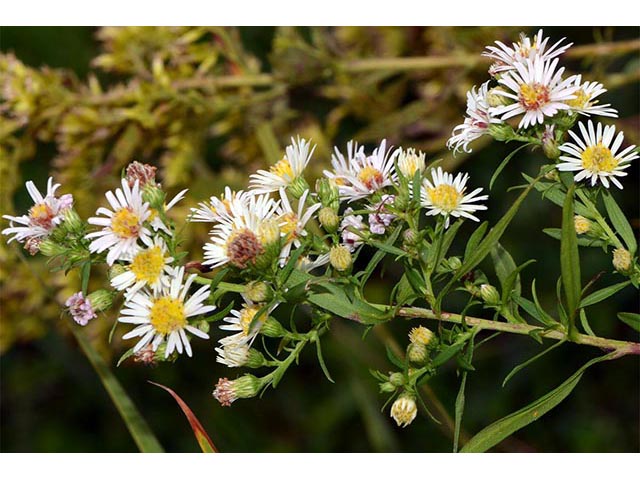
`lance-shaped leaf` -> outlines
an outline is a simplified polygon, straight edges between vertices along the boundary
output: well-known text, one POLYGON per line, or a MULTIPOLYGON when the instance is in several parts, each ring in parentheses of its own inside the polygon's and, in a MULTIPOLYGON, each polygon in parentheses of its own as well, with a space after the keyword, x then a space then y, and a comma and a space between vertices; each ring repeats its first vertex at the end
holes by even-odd
POLYGON ((579 307, 582 308, 596 304, 608 298, 623 289, 632 282, 628 280, 604 288, 594 292, 581 300, 579 307))
POLYGON ((616 231, 622 238, 631 254, 635 254, 637 247, 637 241, 632 229, 626 217, 614 199, 610 192, 606 191, 603 195, 603 199, 608 216, 616 231))
POLYGON ((570 328, 572 328, 580 301, 581 295, 581 284, 580 265, 576 231, 574 224, 574 199, 575 183, 568 190, 563 207, 562 224, 561 228, 562 232, 560 254, 560 260, 562 283, 565 295, 567 311, 569 319, 570 328))
POLYGON ((197 441, 203 453, 217 453, 218 451, 207 433, 200 422, 186 403, 171 389, 163 385, 149 381, 151 384, 161 388, 168 392, 173 397, 187 418, 196 438, 197 441))
POLYGON ((522 428, 537 420, 564 400, 574 389, 582 377, 585 370, 595 363, 613 359, 617 352, 612 352, 606 355, 593 359, 588 362, 558 387, 525 407, 495 422, 482 430, 467 442, 460 452, 473 453, 485 452, 506 438, 522 428))
POLYGON ((621 312, 616 316, 623 322, 628 325, 635 330, 640 332, 640 314, 634 313, 625 312, 621 312))
POLYGON ((146 422, 128 395, 103 359, 87 339, 84 332, 79 331, 75 328, 71 329, 84 353, 87 357, 94 368, 106 390, 125 423, 134 441, 142 453, 163 453, 163 449, 146 422))

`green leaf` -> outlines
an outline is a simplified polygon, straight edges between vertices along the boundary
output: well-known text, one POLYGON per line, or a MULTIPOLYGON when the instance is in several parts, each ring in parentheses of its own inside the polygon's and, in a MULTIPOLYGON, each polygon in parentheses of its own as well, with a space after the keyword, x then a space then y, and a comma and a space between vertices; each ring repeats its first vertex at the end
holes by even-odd
POLYGON ((488 227, 488 222, 484 220, 480 225, 470 236, 465 249, 464 258, 465 263, 470 255, 476 248, 479 243, 482 239, 488 227))
MULTIPOLYGON (((579 246, 588 247, 601 247, 606 244, 602 240, 594 238, 581 236, 577 238, 577 242, 579 246)), ((562 232, 561 234, 561 229, 557 228, 547 228, 542 231, 549 236, 557 240, 561 240, 562 232)))
MULTIPOLYGON (((561 189, 560 185, 556 183, 538 182, 534 188, 542 193, 542 197, 551 201, 557 205, 563 207, 566 195, 561 189)), ((575 212, 586 217, 591 218, 592 214, 589 209, 577 201, 575 207, 575 212)), ((524 177, 530 182, 536 179, 523 174, 524 177)))
POLYGON ((88 286, 90 277, 91 267, 91 261, 87 259, 84 263, 81 268, 81 289, 84 296, 86 297, 88 293, 88 286))
POLYGON ((433 367, 437 367, 445 363, 463 349, 469 340, 475 333, 477 330, 477 326, 472 331, 459 335, 454 343, 446 347, 436 355, 432 362, 433 367))
POLYGON ((568 190, 563 207, 561 231, 562 230, 560 254, 560 260, 562 283, 565 295, 570 328, 571 329, 580 303, 581 291, 580 264, 576 233, 574 223, 574 199, 575 183, 568 190))
POLYGON ((407 255, 407 252, 401 249, 385 243, 373 240, 370 240, 368 243, 378 249, 391 254, 401 257, 407 255))
POLYGON ((584 308, 598 303, 608 298, 623 289, 627 286, 632 282, 628 280, 623 282, 606 287, 600 290, 594 292, 582 299, 579 305, 579 308, 584 308))
POLYGON ((516 149, 507 156, 500 164, 495 171, 491 178, 489 186, 489 190, 491 190, 493 185, 495 181, 499 175, 509 162, 515 155, 517 153, 524 148, 532 144, 530 143, 525 143, 516 149))
POLYGON ((603 198, 606 210, 610 220, 616 231, 622 238, 632 256, 634 255, 637 249, 637 241, 632 229, 625 215, 622 211, 609 191, 607 191, 603 194, 603 198))
POLYGON ((434 266, 432 271, 434 271, 441 262, 446 255, 450 248, 461 225, 465 222, 461 219, 457 221, 447 229, 443 237, 439 252, 438 252, 437 258, 435 258, 434 266))
POLYGON ((213 315, 209 317, 204 318, 208 323, 212 323, 220 320, 227 316, 228 314, 233 308, 235 302, 231 301, 225 308, 217 312, 213 315))
MULTIPOLYGON (((464 409, 465 403, 465 392, 467 376, 470 371, 466 369, 462 372, 462 376, 459 390, 455 402, 454 425, 453 454, 458 451, 459 441, 459 437, 464 409)), ((470 338, 465 360, 467 364, 471 365, 474 349, 475 334, 470 338)))
POLYGON ((503 388, 509 380, 517 373, 543 356, 549 352, 553 350, 565 342, 564 338, 563 340, 556 342, 551 346, 522 363, 513 368, 509 374, 505 378, 502 383, 503 388))
MULTIPOLYGON (((490 252, 497 276, 501 284, 503 290, 504 292, 504 283, 509 276, 516 270, 516 265, 512 257, 504 247, 498 242, 493 247, 490 252)), ((521 290, 518 282, 516 293, 520 294, 521 290)))
MULTIPOLYGON (((384 257, 387 252, 379 248, 374 255, 364 271, 361 280, 360 278, 361 291, 371 275, 378 264, 384 257)), ((391 247, 397 239, 402 229, 402 225, 399 225, 384 243, 386 245, 391 247)))
POLYGON ((595 358, 588 362, 564 382, 556 388, 542 397, 523 408, 495 422, 482 430, 468 441, 461 451, 469 453, 476 453, 485 452, 512 434, 540 418, 564 400, 573 390, 580 380, 585 370, 594 364, 614 358, 617 352, 612 352, 603 356, 595 358))
POLYGON ((335 383, 335 382, 332 378, 327 368, 323 357, 320 340, 319 337, 315 339, 317 353, 317 357, 322 370, 326 377, 331 383, 335 383))
POLYGON ((364 324, 372 324, 379 323, 386 320, 388 316, 387 312, 380 310, 365 302, 355 298, 353 302, 348 299, 345 294, 339 295, 332 293, 318 293, 309 295, 308 300, 313 304, 342 318, 349 319, 364 324))
POLYGON ((217 449, 204 428, 187 404, 171 389, 163 385, 149 381, 151 384, 161 388, 168 392, 175 400, 187 418, 196 438, 197 441, 203 453, 217 453, 217 449))
POLYGON ((117 379, 113 374, 101 356, 93 347, 86 337, 84 332, 80 331, 75 328, 71 328, 73 333, 85 355, 89 360, 99 377, 102 383, 125 423, 134 441, 142 453, 162 453, 163 449, 150 429, 148 425, 135 406, 117 379))
POLYGON ((640 332, 640 314, 634 313, 625 312, 621 312, 617 314, 617 315, 620 320, 635 330, 640 332))
POLYGON ((401 369, 404 370, 406 366, 404 361, 397 357, 395 354, 388 345, 385 345, 385 349, 386 351, 387 357, 392 364, 401 369))
POLYGON ((580 309, 580 312, 579 317, 583 328, 586 333, 592 336, 596 336, 590 326, 584 309, 580 309))
POLYGON ((129 349, 122 354, 116 365, 116 367, 118 367, 127 359, 134 355, 133 347, 129 349))

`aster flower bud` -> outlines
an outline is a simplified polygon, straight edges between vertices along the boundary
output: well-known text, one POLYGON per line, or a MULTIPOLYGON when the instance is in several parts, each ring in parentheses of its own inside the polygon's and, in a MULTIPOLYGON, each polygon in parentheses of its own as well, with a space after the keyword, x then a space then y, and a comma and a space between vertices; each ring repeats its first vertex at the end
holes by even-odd
POLYGON ((330 182, 328 178, 322 178, 317 180, 316 185, 316 190, 319 200, 324 207, 328 207, 335 211, 339 210, 340 200, 339 191, 337 187, 330 182))
POLYGON ((253 281, 246 285, 244 295, 247 299, 255 303, 259 303, 268 301, 272 298, 273 294, 272 290, 266 282, 257 281, 253 281))
POLYGON ((380 384, 379 383, 379 387, 380 393, 391 393, 395 391, 397 387, 393 384, 389 382, 385 382, 380 384))
POLYGON ((411 362, 419 364, 424 364, 428 358, 428 353, 427 348, 424 344, 418 343, 410 343, 407 349, 407 357, 411 362))
POLYGON ((480 295, 485 303, 491 305, 495 305, 500 303, 500 296, 496 288, 489 284, 482 284, 480 287, 480 295))
POLYGON ((555 182, 560 181, 560 178, 558 173, 556 169, 554 169, 544 174, 544 178, 548 180, 557 181, 555 182))
POLYGON ((418 233, 414 230, 410 229, 403 231, 403 239, 406 244, 410 245, 414 245, 418 239, 418 233))
POLYGON ((422 326, 420 326, 412 329, 409 334, 409 339, 412 344, 417 344, 427 346, 433 341, 435 336, 433 332, 427 328, 422 326))
POLYGON ((495 140, 500 141, 507 141, 513 139, 514 135, 513 128, 507 124, 503 123, 493 123, 488 127, 488 132, 495 140))
POLYGON ((340 221, 339 217, 333 209, 329 207, 324 207, 318 211, 318 216, 319 220, 323 228, 329 233, 334 233, 337 229, 339 225, 340 221))
POLYGON ((330 251, 329 256, 332 267, 341 272, 347 270, 351 266, 352 262, 352 258, 351 253, 346 246, 339 245, 337 246, 333 246, 330 251))
POLYGON ((265 383, 263 379, 250 374, 247 374, 240 377, 235 380, 231 381, 226 378, 219 379, 213 392, 213 396, 219 401, 222 406, 229 406, 236 400, 240 398, 251 398, 257 395, 264 384, 265 383))
POLYGON ((574 222, 575 230, 577 234, 587 234, 590 230, 591 224, 590 220, 580 215, 574 215, 574 222))
POLYGON ((625 273, 629 272, 631 268, 632 257, 629 251, 623 248, 616 248, 613 252, 613 258, 612 262, 614 267, 618 272, 625 273))
POLYGON ((416 152, 415 148, 410 148, 406 150, 401 149, 397 159, 398 168, 404 177, 412 180, 416 172, 424 173, 425 167, 425 154, 420 151, 416 152))
POLYGON ((417 414, 417 406, 413 395, 406 393, 401 395, 398 399, 396 399, 392 406, 390 415, 396 422, 398 426, 406 427, 414 420, 417 414))
POLYGON ((115 264, 110 267, 107 273, 107 276, 110 282, 113 278, 114 278, 128 271, 128 269, 123 265, 115 263, 115 264))
POLYGON ((140 189, 149 184, 155 185, 156 167, 135 161, 126 167, 126 173, 125 177, 128 182, 130 187, 133 187, 136 180, 139 182, 140 189))
POLYGON ((304 192, 310 189, 310 188, 304 177, 298 176, 293 182, 289 184, 287 188, 287 192, 291 194, 295 199, 300 199, 304 192))
POLYGON ((264 355, 259 351, 255 349, 250 348, 247 353, 247 357, 244 366, 248 368, 252 368, 253 369, 262 367, 266 362, 264 355))
POLYGON ((454 271, 459 269, 462 265, 462 260, 458 257, 451 257, 446 260, 446 264, 450 270, 454 271))
POLYGON ((69 208, 65 211, 63 225, 67 231, 75 233, 79 233, 83 231, 83 222, 77 212, 73 208, 69 208))
POLYGON ((87 300, 89 300, 95 312, 99 312, 107 310, 112 306, 114 295, 112 292, 104 289, 100 289, 93 292, 87 296, 87 300))
POLYGON ((544 132, 542 136, 542 149, 544 153, 549 159, 554 160, 558 159, 561 153, 558 147, 557 141, 555 140, 554 125, 546 127, 544 132))
POLYGON ((55 242, 51 239, 47 239, 42 241, 38 244, 39 251, 44 255, 50 257, 63 254, 67 252, 67 248, 55 242))
POLYGON ((398 372, 395 372, 390 374, 389 378, 389 382, 396 387, 404 385, 405 381, 405 377, 402 373, 398 372))
POLYGON ((166 197, 166 193, 160 188, 154 184, 148 183, 143 187, 141 188, 143 201, 147 202, 152 209, 159 210, 163 210, 166 197))
POLYGON ((210 329, 210 325, 208 321, 204 320, 202 320, 197 323, 197 327, 196 328, 206 334, 207 333, 208 333, 210 329))
POLYGON ((272 317, 268 317, 264 322, 260 329, 260 333, 266 337, 279 338, 286 336, 288 332, 284 328, 277 320, 272 317))

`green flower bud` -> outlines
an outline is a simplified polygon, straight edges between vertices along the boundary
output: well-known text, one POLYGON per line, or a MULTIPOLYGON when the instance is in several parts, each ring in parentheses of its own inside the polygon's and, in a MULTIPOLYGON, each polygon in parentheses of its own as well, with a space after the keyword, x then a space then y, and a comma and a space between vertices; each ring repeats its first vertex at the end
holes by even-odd
POLYGON ((328 207, 335 211, 338 211, 340 203, 339 191, 337 187, 330 182, 327 178, 322 178, 317 180, 316 185, 316 191, 319 199, 321 203, 324 207, 328 207))
POLYGON ((304 178, 305 177, 299 176, 292 183, 287 186, 287 192, 291 194, 295 199, 299 199, 307 189, 308 191, 310 187, 304 178))
POLYGON ((488 132, 495 140, 500 141, 506 141, 510 140, 514 138, 515 134, 512 127, 507 124, 494 124, 496 123, 490 125, 488 132))
POLYGON ((272 317, 268 317, 263 324, 259 332, 266 337, 279 338, 286 336, 288 333, 284 328, 277 320, 272 317))
POLYGON ((462 262, 460 258, 458 257, 449 257, 446 262, 449 269, 453 271, 457 270, 462 267, 462 262))
POLYGON ((165 192, 159 187, 152 183, 147 183, 142 189, 142 197, 143 201, 148 202, 150 207, 153 209, 160 211, 164 209, 164 204, 166 196, 165 192))
POLYGON ((273 291, 266 282, 257 281, 253 281, 246 285, 244 295, 247 299, 255 303, 260 303, 269 301, 273 296, 273 291))
POLYGON ((435 335, 432 331, 425 327, 420 326, 412 329, 409 334, 409 339, 412 344, 419 344, 424 346, 428 346, 434 339, 435 335))
POLYGON ((403 240, 406 244, 411 245, 415 245, 415 244, 419 237, 417 232, 416 231, 411 229, 408 229, 403 232, 403 240))
POLYGON ((409 203, 408 200, 407 196, 403 194, 399 194, 401 195, 396 195, 393 203, 394 207, 400 211, 405 211, 407 208, 409 203))
POLYGON ((410 343, 407 349, 407 357, 411 362, 419 364, 424 364, 428 358, 427 352, 427 348, 424 344, 418 343, 410 343))
POLYGON ((482 284, 480 287, 480 295, 483 300, 486 304, 492 305, 496 305, 500 303, 500 296, 496 288, 489 284, 482 284))
POLYGON ((318 217, 320 222, 322 226, 328 233, 332 233, 336 232, 339 225, 340 220, 338 216, 335 211, 331 208, 327 207, 323 207, 318 213, 318 217))
POLYGON ((391 393, 395 391, 397 387, 391 383, 389 382, 385 382, 380 384, 379 383, 379 387, 380 393, 391 393))
POLYGON ((347 247, 340 245, 331 247, 329 256, 332 267, 341 272, 346 270, 351 267, 352 263, 352 258, 351 253, 347 247))
POLYGON ((45 239, 38 244, 39 251, 44 255, 50 257, 63 254, 67 252, 67 248, 55 242, 50 239, 45 239))
POLYGON ((70 232, 77 233, 81 233, 83 230, 83 222, 79 215, 73 208, 68 208, 64 215, 64 220, 63 224, 66 230, 70 232))
POLYGON ((395 372, 390 374, 389 378, 389 382, 393 385, 397 387, 397 386, 401 386, 405 384, 405 377, 402 373, 398 372, 395 372))
POLYGON ((248 351, 246 360, 244 366, 248 368, 253 368, 251 369, 259 368, 265 365, 266 360, 263 354, 259 351, 252 348, 248 350, 248 351))
POLYGON ((108 310, 112 305, 115 294, 113 292, 103 289, 95 291, 88 295, 87 298, 91 303, 93 309, 95 312, 108 310))
POLYGON ((205 333, 208 333, 210 329, 210 324, 206 320, 203 320, 199 321, 196 327, 197 328, 201 331, 205 333))

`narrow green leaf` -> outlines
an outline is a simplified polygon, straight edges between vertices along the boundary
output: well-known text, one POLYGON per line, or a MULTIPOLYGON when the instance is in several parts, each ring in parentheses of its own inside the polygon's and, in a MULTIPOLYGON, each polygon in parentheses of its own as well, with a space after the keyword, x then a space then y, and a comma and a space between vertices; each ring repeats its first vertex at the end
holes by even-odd
MULTIPOLYGON (((364 287, 373 272, 378 264, 385 256, 387 252, 381 249, 378 249, 365 269, 361 279, 360 278, 361 292, 364 287)), ((402 229, 402 225, 399 225, 384 243, 388 246, 393 246, 399 235, 402 229)))
POLYGON ((506 166, 509 162, 515 155, 517 153, 524 148, 532 144, 529 143, 525 143, 516 149, 507 156, 500 164, 495 171, 491 178, 489 186, 489 190, 491 190, 494 183, 502 171, 506 166))
POLYGON ((536 261, 532 259, 516 267, 502 283, 502 299, 504 304, 509 298, 517 298, 521 296, 520 272, 525 268, 536 261))
POLYGON ((163 385, 149 381, 151 384, 161 388, 168 392, 178 404, 185 415, 193 431, 197 441, 203 453, 217 453, 217 449, 204 428, 190 408, 173 390, 163 385))
POLYGON ((325 363, 322 352, 321 345, 319 337, 315 340, 316 345, 317 357, 322 370, 326 377, 331 383, 335 383, 335 382, 332 378, 325 363))
POLYGON ((604 191, 603 198, 606 210, 610 220, 616 231, 622 238, 631 254, 634 255, 637 249, 637 241, 632 229, 625 215, 622 211, 609 191, 604 191))
POLYGON ((85 333, 75 328, 71 329, 81 348, 94 368, 106 390, 125 423, 133 439, 142 453, 149 453, 154 452, 159 453, 163 452, 163 448, 158 442, 150 428, 133 403, 117 379, 113 374, 101 356, 93 347, 86 337, 85 333))
POLYGON ((378 249, 388 253, 402 257, 408 255, 405 251, 401 249, 385 243, 374 240, 367 242, 378 249))
POLYGON ((586 313, 584 309, 580 309, 580 313, 579 316, 581 323, 582 326, 585 332, 589 335, 596 336, 589 324, 586 313))
MULTIPOLYGON (((542 193, 542 197, 551 201, 561 207, 564 205, 566 194, 561 189, 560 185, 556 183, 538 182, 534 188, 542 193)), ((584 216, 590 218, 592 215, 588 208, 577 201, 574 208, 576 213, 584 216)), ((524 174, 522 175, 530 182, 536 180, 524 174)))
POLYGON ((580 308, 584 308, 598 303, 608 298, 623 289, 627 286, 631 284, 631 280, 627 280, 604 288, 596 291, 587 296, 588 297, 583 298, 579 305, 580 308))
POLYGON ((300 256, 301 256, 305 249, 299 248, 293 251, 290 258, 285 266, 284 266, 279 275, 279 280, 281 284, 285 284, 288 280, 289 277, 294 270, 295 267, 300 256))
MULTIPOLYGON (((498 242, 493 247, 490 252, 497 276, 504 290, 504 283, 506 280, 516 268, 516 264, 512 257, 504 247, 498 242)), ((518 288, 516 293, 520 294, 520 288, 518 288)))
POLYGON ((119 367, 124 361, 132 356, 133 356, 134 352, 133 351, 133 347, 129 349, 122 354, 116 365, 116 367, 119 367))
POLYGON ((319 293, 309 295, 308 300, 313 304, 342 318, 349 319, 364 324, 372 324, 379 323, 387 319, 387 312, 380 310, 365 302, 358 299, 351 301, 344 295, 337 295, 333 293, 319 293))
POLYGON ((399 368, 403 370, 406 367, 405 362, 398 358, 388 345, 385 345, 385 348, 388 360, 394 365, 399 368))
MULTIPOLYGON (((455 405, 454 424, 453 453, 457 453, 459 444, 459 437, 465 404, 465 392, 467 376, 470 370, 465 369, 462 373, 461 381, 458 393, 456 397, 455 405)), ((470 339, 466 354, 466 363, 471 365, 474 349, 475 333, 470 339)))
POLYGON ((640 314, 634 313, 625 312, 621 312, 617 314, 617 315, 620 320, 635 330, 640 332, 640 314))
POLYGON ((471 253, 475 250, 477 246, 482 239, 488 227, 488 222, 484 220, 480 225, 471 235, 468 240, 464 255, 464 261, 466 262, 471 253))
POLYGON ((81 289, 84 296, 86 297, 88 293, 88 286, 90 277, 91 267, 91 261, 87 259, 84 263, 81 268, 81 289))
POLYGON ((503 388, 512 377, 520 371, 528 366, 540 358, 556 348, 565 342, 564 338, 563 340, 556 342, 551 346, 522 363, 513 368, 509 374, 505 378, 502 383, 503 388))
MULTIPOLYGON (((606 244, 602 240, 589 237, 581 236, 577 238, 577 242, 579 246, 588 247, 601 247, 606 244)), ((557 240, 561 240, 562 232, 561 234, 561 229, 557 228, 547 228, 542 231, 549 236, 557 240)))
POLYGON ((445 363, 463 349, 471 337, 476 334, 477 326, 475 329, 469 332, 463 334, 459 336, 456 342, 446 347, 435 356, 432 363, 433 367, 437 367, 445 363))
POLYGON ((441 262, 446 255, 450 248, 460 227, 463 223, 462 219, 457 221, 447 229, 443 237, 440 249, 434 263, 433 271, 435 271, 437 267, 441 262))
POLYGON ((603 356, 595 358, 588 362, 564 382, 556 388, 542 397, 523 408, 495 422, 482 430, 467 442, 461 451, 469 453, 476 453, 485 452, 512 434, 540 418, 564 400, 573 390, 580 380, 585 370, 594 364, 614 358, 617 352, 612 352, 603 356))
POLYGON ((220 320, 227 316, 228 314, 233 308, 235 302, 231 301, 225 308, 217 312, 213 315, 209 317, 204 318, 208 323, 212 323, 220 320))
POLYGON ((574 199, 575 183, 568 190, 563 207, 562 222, 561 228, 562 232, 560 254, 560 260, 562 283, 566 299, 566 306, 570 324, 570 329, 575 318, 580 301, 581 293, 580 263, 577 241, 577 237, 574 224, 574 199))

